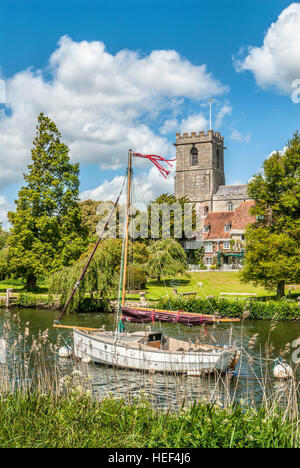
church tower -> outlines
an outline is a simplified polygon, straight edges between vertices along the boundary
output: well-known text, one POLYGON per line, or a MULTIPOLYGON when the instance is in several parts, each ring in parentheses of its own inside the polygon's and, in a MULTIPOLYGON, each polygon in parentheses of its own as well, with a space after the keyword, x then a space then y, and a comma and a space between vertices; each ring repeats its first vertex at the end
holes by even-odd
POLYGON ((225 185, 224 160, 224 140, 220 133, 209 130, 206 134, 204 131, 197 133, 198 132, 176 134, 176 164, 175 189, 175 194, 176 198, 187 196, 190 200, 196 204, 197 209, 203 216, 207 212, 213 210, 213 196, 217 191, 220 185, 225 185))

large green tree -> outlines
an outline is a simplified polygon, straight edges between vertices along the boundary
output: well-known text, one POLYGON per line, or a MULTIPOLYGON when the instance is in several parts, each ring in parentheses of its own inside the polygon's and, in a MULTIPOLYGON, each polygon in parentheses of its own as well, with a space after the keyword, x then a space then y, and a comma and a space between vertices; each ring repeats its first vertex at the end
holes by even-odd
POLYGON ((169 239, 163 239, 153 242, 150 247, 150 257, 148 262, 147 269, 149 275, 156 278, 160 281, 162 277, 169 276, 175 276, 178 274, 185 275, 188 267, 185 251, 177 240, 171 238, 169 239))
POLYGON ((7 241, 8 233, 7 231, 3 230, 1 222, 0 223, 0 250, 2 250, 5 246, 7 241))
POLYGON ((24 178, 26 183, 19 192, 16 202, 16 211, 7 214, 12 226, 11 233, 8 239, 9 249, 10 268, 13 273, 26 279, 27 289, 35 288, 37 279, 73 262, 78 258, 86 246, 86 230, 83 228, 80 209, 78 205, 79 185, 79 165, 70 163, 69 149, 61 140, 61 136, 54 122, 41 113, 38 118, 36 135, 31 153, 32 161, 24 178))
POLYGON ((246 261, 242 276, 244 281, 262 285, 269 289, 276 288, 278 297, 284 296, 285 283, 300 282, 300 137, 297 132, 288 143, 287 147, 283 153, 276 152, 264 161, 263 170, 258 174, 254 176, 248 187, 248 195, 255 200, 255 205, 252 209, 252 214, 256 215, 256 222, 247 228, 246 237, 246 261))

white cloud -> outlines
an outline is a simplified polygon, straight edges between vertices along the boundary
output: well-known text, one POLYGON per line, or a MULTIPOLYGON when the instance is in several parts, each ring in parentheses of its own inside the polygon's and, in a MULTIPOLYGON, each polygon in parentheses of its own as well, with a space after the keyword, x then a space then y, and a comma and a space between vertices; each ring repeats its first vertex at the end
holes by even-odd
POLYGON ((242 133, 235 129, 233 129, 232 134, 231 132, 230 139, 231 139, 238 142, 245 143, 249 143, 251 139, 251 135, 249 134, 245 134, 247 135, 242 134, 242 133))
MULTIPOLYGON (((157 169, 155 167, 151 167, 149 171, 138 174, 135 178, 135 182, 133 186, 133 203, 140 209, 144 209, 146 204, 155 199, 159 195, 163 193, 174 193, 174 167, 167 179, 164 179, 157 169)), ((98 201, 115 201, 121 189, 123 182, 123 177, 117 176, 110 181, 106 180, 99 186, 94 189, 85 191, 80 196, 81 200, 85 200, 90 199, 98 201)), ((121 198, 121 203, 125 203, 125 190, 121 198)))
POLYGON ((13 205, 7 201, 5 197, 4 196, 0 196, 0 222, 4 228, 8 228, 7 212, 11 210, 13 210, 13 205))
POLYGON ((184 132, 200 131, 206 129, 208 125, 208 122, 206 118, 201 113, 199 114, 190 115, 188 118, 182 120, 181 125, 181 131, 184 132))
POLYGON ((163 125, 160 129, 160 133, 164 135, 177 131, 185 132, 200 131, 206 129, 208 125, 208 121, 201 112, 200 114, 195 114, 191 115, 187 118, 180 121, 175 119, 166 120, 163 125))
POLYGON ((127 153, 129 147, 141 152, 157 152, 169 156, 174 155, 174 147, 163 134, 159 135, 153 129, 160 115, 174 114, 174 110, 184 99, 201 100, 224 93, 227 89, 208 72, 205 65, 196 67, 173 50, 157 50, 145 56, 133 51, 123 50, 114 55, 107 52, 103 43, 99 41, 89 42, 76 42, 66 36, 60 39, 57 48, 51 56, 47 70, 47 80, 41 70, 28 69, 16 74, 7 81, 7 106, 10 110, 9 114, 0 116, 0 188, 12 182, 19 181, 30 159, 30 151, 34 134, 37 115, 42 112, 52 117, 62 134, 63 140, 69 145, 73 160, 83 163, 97 163, 103 168, 118 168, 126 163, 127 153))
POLYGON ((248 54, 245 59, 235 58, 235 68, 239 72, 247 70, 252 71, 259 86, 264 87, 273 86, 283 93, 290 94, 292 91, 292 85, 293 81, 300 78, 300 3, 292 3, 280 14, 276 22, 272 24, 265 35, 262 47, 248 47, 248 54))
POLYGON ((177 119, 168 119, 170 120, 166 120, 160 129, 159 128, 161 134, 165 135, 179 130, 180 129, 180 125, 177 119))
POLYGON ((216 122, 214 126, 212 122, 213 129, 214 128, 215 128, 219 129, 221 126, 224 118, 232 113, 232 107, 226 104, 227 105, 222 106, 218 113, 217 114, 216 122))

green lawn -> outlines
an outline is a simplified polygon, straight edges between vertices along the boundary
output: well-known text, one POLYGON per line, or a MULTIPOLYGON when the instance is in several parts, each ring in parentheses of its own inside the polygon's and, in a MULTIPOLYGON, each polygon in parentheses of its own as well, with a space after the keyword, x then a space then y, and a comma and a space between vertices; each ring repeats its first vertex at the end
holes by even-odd
MULTIPOLYGON (((16 293, 27 292, 25 288, 25 284, 23 280, 21 279, 13 279, 15 280, 9 279, 11 280, 6 280, 0 281, 0 295, 4 294, 8 288, 11 288, 15 294, 16 293)), ((48 286, 46 281, 40 281, 37 286, 37 290, 32 293, 34 294, 47 294, 48 292, 48 286)))
MULTIPOLYGON (((221 292, 230 293, 255 293, 259 296, 274 296, 275 292, 268 291, 261 287, 255 287, 249 284, 241 283, 238 272, 224 272, 212 271, 210 272, 199 272, 191 273, 189 278, 178 277, 173 279, 168 278, 161 281, 160 283, 156 280, 150 280, 147 285, 147 299, 151 301, 156 301, 161 297, 167 295, 172 295, 173 288, 176 288, 179 294, 185 292, 197 292, 197 297, 214 296, 219 296, 221 292), (200 282, 204 283, 202 288, 196 284, 200 282)), ((14 293, 25 292, 24 283, 20 280, 12 280, 10 281, 4 281, 0 282, 0 294, 6 293, 6 288, 13 288, 14 293)), ((48 290, 46 281, 38 283, 38 290, 34 293, 39 295, 43 294, 47 294, 48 290)), ((296 291, 292 291, 293 295, 300 295, 300 285, 298 285, 296 291)), ((126 295, 130 299, 139 299, 139 295, 126 295)), ((286 287, 286 294, 288 291, 288 287, 286 287)))
POLYGON ((238 272, 200 272, 198 273, 191 273, 189 278, 184 278, 168 279, 159 284, 158 281, 152 280, 148 282, 147 289, 149 292, 147 298, 150 300, 156 300, 163 295, 171 294, 174 287, 176 288, 178 293, 189 292, 197 292, 197 297, 214 296, 219 296, 221 292, 236 293, 255 293, 259 296, 269 296, 275 294, 263 288, 241 283, 238 272), (203 286, 201 287, 196 283, 202 282, 203 286), (171 285, 177 282, 178 286, 173 286, 171 285))

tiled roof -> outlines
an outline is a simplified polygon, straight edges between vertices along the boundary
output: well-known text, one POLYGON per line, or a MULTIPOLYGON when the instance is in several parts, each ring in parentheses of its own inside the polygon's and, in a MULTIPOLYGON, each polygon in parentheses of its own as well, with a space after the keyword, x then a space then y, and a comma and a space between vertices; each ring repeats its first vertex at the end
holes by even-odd
POLYGON ((229 212, 209 212, 206 217, 204 221, 204 225, 210 226, 209 232, 204 232, 204 240, 230 239, 230 235, 231 230, 238 230, 245 230, 247 226, 255 221, 255 217, 250 215, 249 211, 250 207, 254 205, 254 201, 246 201, 241 204, 235 211, 229 212), (230 231, 226 232, 224 226, 229 224, 232 226, 230 231))
POLYGON ((229 199, 230 198, 245 198, 245 199, 249 198, 247 194, 247 184, 243 184, 245 185, 231 185, 233 186, 227 185, 220 185, 215 195, 216 197, 221 198, 229 199))
POLYGON ((230 239, 230 232, 225 232, 224 226, 228 224, 232 224, 234 215, 234 212, 230 212, 209 212, 206 217, 204 221, 204 225, 210 226, 209 232, 204 232, 204 240, 211 240, 220 238, 221 239, 230 239))
POLYGON ((255 216, 250 215, 249 211, 251 207, 255 205, 254 201, 246 201, 241 204, 235 211, 232 225, 232 229, 246 229, 247 226, 251 223, 255 222, 255 216))

